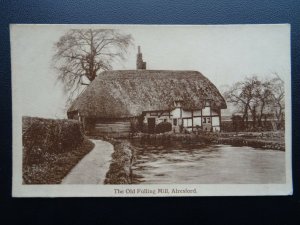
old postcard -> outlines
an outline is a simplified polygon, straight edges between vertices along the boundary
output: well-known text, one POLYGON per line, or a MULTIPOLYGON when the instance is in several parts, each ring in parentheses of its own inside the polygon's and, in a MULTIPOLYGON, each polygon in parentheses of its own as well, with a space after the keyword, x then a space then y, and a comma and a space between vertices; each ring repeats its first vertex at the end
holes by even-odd
POLYGON ((291 148, 291 87, 290 24, 264 25, 90 25, 22 25, 14 24, 10 26, 11 46, 13 121, 13 197, 114 197, 205 196, 276 195, 292 195, 291 148))

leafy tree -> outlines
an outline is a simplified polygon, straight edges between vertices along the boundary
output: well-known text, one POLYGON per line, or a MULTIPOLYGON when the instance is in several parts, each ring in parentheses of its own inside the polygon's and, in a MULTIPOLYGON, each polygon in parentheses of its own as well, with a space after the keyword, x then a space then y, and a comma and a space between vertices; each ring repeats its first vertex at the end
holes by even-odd
POLYGON ((123 34, 116 30, 112 29, 71 29, 59 39, 59 41, 55 43, 55 50, 56 52, 53 58, 54 66, 58 72, 58 80, 63 83, 65 92, 69 93, 69 102, 73 98, 75 94, 79 92, 81 85, 87 85, 95 79, 101 72, 112 69, 112 63, 118 60, 124 60, 128 49, 133 43, 133 39, 131 35, 123 34))

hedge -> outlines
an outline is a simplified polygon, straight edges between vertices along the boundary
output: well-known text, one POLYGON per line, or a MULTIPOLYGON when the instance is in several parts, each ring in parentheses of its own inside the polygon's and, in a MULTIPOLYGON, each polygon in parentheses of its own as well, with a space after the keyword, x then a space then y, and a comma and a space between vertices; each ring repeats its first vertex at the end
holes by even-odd
POLYGON ((160 134, 158 133, 163 133, 168 132, 172 130, 172 124, 168 122, 162 122, 158 124, 157 125, 155 128, 155 133, 160 134))
POLYGON ((24 163, 28 164, 39 163, 43 160, 43 156, 46 154, 67 152, 75 148, 82 143, 84 139, 84 135, 81 123, 75 120, 67 120, 63 119, 59 120, 38 118, 32 117, 23 117, 23 136, 22 134, 23 142, 23 153, 24 163))

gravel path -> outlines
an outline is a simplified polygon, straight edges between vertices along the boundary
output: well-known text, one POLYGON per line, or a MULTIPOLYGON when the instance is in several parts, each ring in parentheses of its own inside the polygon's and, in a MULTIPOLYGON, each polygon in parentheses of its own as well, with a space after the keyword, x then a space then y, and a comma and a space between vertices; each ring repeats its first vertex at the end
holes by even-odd
POLYGON ((109 168, 111 159, 111 155, 113 152, 113 145, 107 142, 100 140, 94 140, 90 139, 95 145, 94 149, 83 158, 70 172, 62 181, 62 184, 104 184, 105 176, 109 168))

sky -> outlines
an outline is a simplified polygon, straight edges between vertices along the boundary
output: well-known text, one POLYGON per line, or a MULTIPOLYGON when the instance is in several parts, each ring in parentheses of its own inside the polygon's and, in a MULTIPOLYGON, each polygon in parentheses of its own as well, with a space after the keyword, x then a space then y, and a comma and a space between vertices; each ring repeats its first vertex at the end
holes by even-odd
POLYGON ((57 81, 57 73, 52 67, 52 58, 55 52, 54 45, 65 32, 72 28, 109 28, 118 29, 123 33, 132 35, 134 39, 134 46, 129 50, 125 61, 113 65, 113 69, 136 69, 136 60, 137 46, 141 46, 143 58, 147 63, 147 69, 160 70, 198 70, 222 91, 234 83, 242 80, 246 77, 256 75, 263 78, 272 76, 274 72, 278 73, 284 81, 290 74, 290 38, 289 33, 290 27, 286 25, 244 25, 178 26, 171 25, 167 26, 121 25, 11 25, 11 34, 12 80, 13 102, 17 106, 15 110, 21 110, 22 115, 50 118, 66 118, 66 96, 63 91, 63 85, 57 81))

